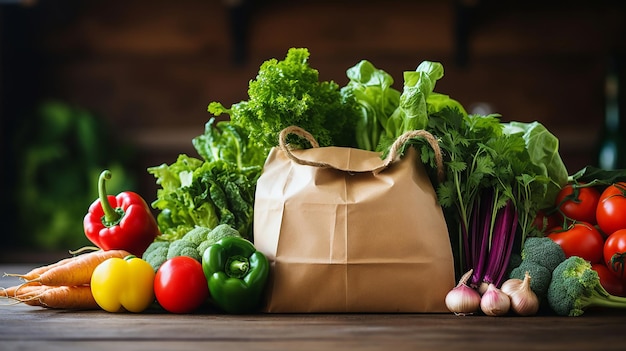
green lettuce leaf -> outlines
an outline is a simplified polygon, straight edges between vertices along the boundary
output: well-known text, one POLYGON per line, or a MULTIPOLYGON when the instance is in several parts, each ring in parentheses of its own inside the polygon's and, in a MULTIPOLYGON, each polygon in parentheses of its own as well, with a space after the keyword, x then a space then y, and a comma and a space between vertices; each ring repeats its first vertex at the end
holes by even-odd
POLYGON ((568 180, 568 172, 559 152, 559 139, 540 123, 536 122, 527 123, 514 121, 507 123, 503 123, 505 134, 515 134, 519 133, 523 136, 531 163, 540 170, 535 176, 543 176, 550 180, 545 186, 545 192, 536 194, 532 199, 541 208, 546 208, 552 205, 560 188, 566 184, 568 180))
POLYGON ((437 62, 424 61, 413 71, 404 72, 404 84, 398 107, 389 118, 386 125, 386 138, 395 139, 405 132, 413 130, 425 129, 428 124, 428 113, 427 100, 430 94, 434 91, 435 85, 437 80, 442 78, 444 73, 443 65, 437 62))
POLYGON ((392 87, 394 81, 391 75, 383 70, 377 68, 370 62, 366 60, 362 60, 356 65, 350 68, 346 71, 349 82, 341 90, 342 95, 354 98, 360 107, 359 112, 359 116, 355 128, 357 148, 373 151, 377 148, 381 134, 387 122, 389 116, 391 116, 398 106, 400 99, 400 92, 392 87))
POLYGON ((174 163, 148 168, 148 172, 156 177, 156 183, 161 186, 157 191, 157 199, 152 203, 152 207, 160 211, 156 220, 162 233, 160 240, 172 241, 178 239, 197 226, 212 228, 220 224, 227 224, 238 230, 243 237, 252 239, 252 223, 255 186, 265 160, 265 151, 249 140, 247 131, 226 121, 216 122, 212 117, 206 124, 204 134, 194 138, 192 142, 201 159, 180 154, 174 163))

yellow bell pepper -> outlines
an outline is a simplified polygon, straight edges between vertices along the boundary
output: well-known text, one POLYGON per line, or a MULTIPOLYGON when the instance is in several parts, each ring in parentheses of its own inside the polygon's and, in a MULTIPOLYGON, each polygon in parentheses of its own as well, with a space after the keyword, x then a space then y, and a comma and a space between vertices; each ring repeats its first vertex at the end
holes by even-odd
POLYGON ((119 258, 110 258, 98 265, 94 271, 91 278, 91 288, 93 297, 99 306, 104 310, 110 312, 120 312, 127 311, 139 313, 143 311, 149 307, 155 300, 154 289, 154 283, 155 273, 151 265, 145 261, 132 255, 123 259, 119 258))

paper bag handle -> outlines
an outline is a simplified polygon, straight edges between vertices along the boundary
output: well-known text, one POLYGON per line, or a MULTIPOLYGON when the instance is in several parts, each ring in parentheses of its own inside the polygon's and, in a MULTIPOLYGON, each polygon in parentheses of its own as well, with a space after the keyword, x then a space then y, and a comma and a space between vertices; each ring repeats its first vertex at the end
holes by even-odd
MULTIPOLYGON (((437 167, 437 172, 438 180, 441 181, 444 179, 444 174, 443 159, 440 147, 436 138, 429 132, 425 130, 414 130, 406 132, 398 137, 391 146, 387 157, 383 160, 383 164, 379 167, 373 170, 374 175, 381 172, 394 162, 400 158, 400 151, 402 147, 409 139, 417 137, 424 137, 435 153, 435 160, 437 167)), ((290 126, 283 129, 279 135, 279 146, 291 160, 299 164, 327 168, 333 166, 323 162, 317 162, 300 159, 291 152, 291 148, 287 145, 286 140, 288 135, 293 134, 297 135, 307 140, 315 148, 319 147, 318 143, 315 139, 313 135, 300 127, 294 126, 290 126)))
POLYGON ((283 151, 290 159, 298 164, 324 168, 328 167, 332 167, 331 165, 323 162, 315 162, 301 159, 294 155, 291 150, 286 141, 288 135, 293 134, 301 137, 305 139, 310 143, 312 147, 317 148, 319 147, 319 143, 315 140, 314 136, 305 130, 300 127, 294 126, 290 126, 285 128, 280 132, 279 137, 279 146, 283 151))
POLYGON ((437 167, 437 176, 439 181, 443 181, 444 175, 443 156, 437 139, 429 132, 425 130, 412 130, 404 133, 397 138, 391 146, 387 156, 384 160, 383 165, 374 170, 374 174, 379 173, 400 158, 400 150, 407 141, 413 138, 420 137, 425 138, 433 150, 435 155, 435 160, 437 167))

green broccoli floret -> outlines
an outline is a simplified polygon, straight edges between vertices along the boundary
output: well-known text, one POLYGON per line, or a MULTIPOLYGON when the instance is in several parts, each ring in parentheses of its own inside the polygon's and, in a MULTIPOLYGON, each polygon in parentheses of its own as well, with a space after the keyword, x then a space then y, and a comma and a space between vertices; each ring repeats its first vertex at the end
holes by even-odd
POLYGON ((149 263, 156 272, 161 265, 167 260, 167 255, 170 244, 170 242, 166 241, 155 241, 150 244, 143 254, 142 259, 149 263))
POLYGON ((200 244, 197 249, 198 253, 202 258, 203 255, 205 250, 214 243, 210 240, 206 240, 200 244))
POLYGON ((529 237, 524 242, 524 246, 521 253, 522 260, 531 261, 547 268, 551 273, 559 264, 565 260, 566 256, 559 244, 547 237, 529 237))
POLYGON ((193 258, 201 262, 201 257, 198 253, 196 245, 189 241, 185 240, 181 238, 172 242, 169 247, 167 254, 167 259, 170 259, 174 257, 181 256, 188 256, 193 258))
POLYGON ((558 315, 579 316, 583 314, 587 308, 592 307, 622 308, 626 308, 626 298, 614 296, 608 293, 601 285, 597 272, 593 270, 591 264, 587 261, 577 256, 571 256, 558 265, 554 271, 547 295, 550 306, 558 315))
POLYGON ((531 278, 530 285, 531 290, 536 294, 540 301, 546 298, 548 289, 552 278, 552 271, 545 267, 535 262, 527 260, 523 260, 520 265, 512 270, 509 277, 524 280, 525 272, 528 272, 531 278))
POLYGON ((221 224, 212 229, 208 234, 206 238, 197 248, 199 255, 202 256, 205 250, 210 246, 214 244, 218 241, 223 238, 232 236, 241 237, 240 233, 229 225, 227 224, 221 224))
POLYGON ((201 243, 207 239, 208 235, 212 230, 210 228, 201 226, 196 226, 191 230, 184 235, 181 239, 186 240, 192 243, 196 246, 200 245, 200 243, 201 243))
POLYGON ((179 256, 189 256, 201 262, 203 254, 207 247, 214 244, 224 237, 233 236, 242 237, 238 231, 227 224, 221 224, 212 229, 205 227, 198 226, 188 232, 181 238, 171 242, 167 241, 155 241, 147 248, 142 257, 146 261, 153 267, 156 272, 161 265, 167 260, 179 256))
POLYGON ((207 240, 212 240, 213 242, 217 242, 223 238, 232 236, 241 237, 240 233, 234 228, 227 224, 221 224, 212 229, 211 232, 207 235, 207 240))

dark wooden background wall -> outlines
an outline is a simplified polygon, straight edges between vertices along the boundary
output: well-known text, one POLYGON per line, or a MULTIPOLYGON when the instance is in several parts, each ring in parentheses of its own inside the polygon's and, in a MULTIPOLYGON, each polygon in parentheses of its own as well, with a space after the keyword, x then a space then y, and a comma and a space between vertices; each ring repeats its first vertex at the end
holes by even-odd
MULTIPOLYGON (((484 1, 368 0, 352 1, 234 0, 130 0, 122 1, 40 0, 29 6, 0 3, 3 74, 0 78, 3 140, 12 132, 10 127, 23 110, 45 98, 57 98, 90 110, 103 117, 139 151, 134 171, 141 180, 138 191, 148 199, 154 199, 156 186, 145 167, 174 162, 179 153, 194 153, 190 139, 202 133, 209 116, 205 109, 210 101, 219 101, 227 105, 247 98, 247 82, 255 76, 261 63, 268 58, 283 58, 290 47, 308 47, 311 53, 310 65, 319 70, 321 79, 346 83, 345 70, 364 58, 395 76, 397 89, 401 89, 403 70, 413 70, 422 60, 435 60, 444 63, 445 77, 437 83, 437 91, 451 95, 468 108, 487 104, 505 120, 540 121, 560 138, 562 156, 571 172, 595 161, 593 149, 603 122, 604 105, 604 72, 608 55, 626 48, 626 18, 623 1, 484 1)), ((9 150, 3 145, 3 165, 9 150)))

